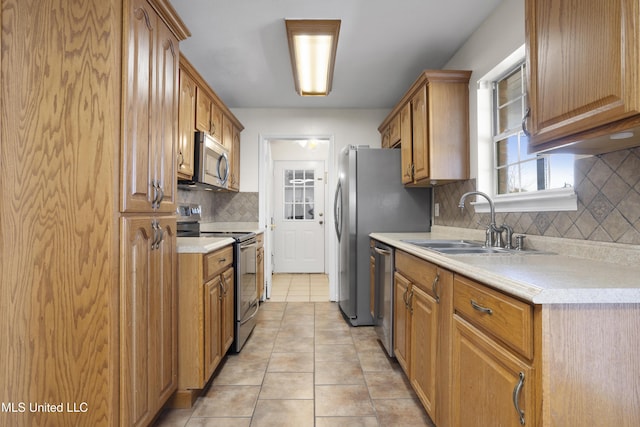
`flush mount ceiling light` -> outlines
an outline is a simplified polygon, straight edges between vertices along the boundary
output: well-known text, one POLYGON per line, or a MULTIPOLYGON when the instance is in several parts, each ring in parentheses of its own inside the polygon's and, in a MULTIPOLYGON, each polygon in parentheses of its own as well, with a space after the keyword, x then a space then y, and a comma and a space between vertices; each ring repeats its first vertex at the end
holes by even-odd
POLYGON ((285 19, 286 29, 296 91, 300 96, 327 96, 331 90, 332 81, 340 24, 341 20, 293 20, 285 19))

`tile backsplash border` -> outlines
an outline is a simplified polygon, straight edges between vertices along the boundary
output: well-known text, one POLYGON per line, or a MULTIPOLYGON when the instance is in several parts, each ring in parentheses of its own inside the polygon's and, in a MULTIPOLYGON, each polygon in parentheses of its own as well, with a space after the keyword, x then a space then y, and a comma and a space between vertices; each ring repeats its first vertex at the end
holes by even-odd
MULTIPOLYGON (((636 245, 640 245, 640 147, 580 159, 575 161, 575 187, 578 200, 577 212, 518 212, 500 213, 496 215, 498 224, 506 223, 512 226, 515 233, 594 241, 622 243, 636 245)), ((472 179, 434 187, 434 202, 439 203, 440 215, 434 218, 434 225, 448 226, 475 229, 483 229, 489 222, 489 214, 476 214, 471 204, 467 203, 462 211, 458 206, 458 202, 463 193, 476 190, 476 181, 472 179)))

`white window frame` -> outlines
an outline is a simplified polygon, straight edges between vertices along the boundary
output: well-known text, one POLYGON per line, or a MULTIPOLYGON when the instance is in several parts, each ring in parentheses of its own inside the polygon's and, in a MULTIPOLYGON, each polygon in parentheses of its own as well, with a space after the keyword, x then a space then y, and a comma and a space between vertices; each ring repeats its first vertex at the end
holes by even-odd
MULTIPOLYGON (((493 69, 478 80, 477 93, 477 123, 478 129, 477 152, 478 164, 477 189, 490 195, 494 202, 496 212, 529 212, 552 211, 577 211, 577 196, 573 187, 568 188, 554 189, 500 195, 496 194, 496 180, 494 164, 495 160, 493 136, 493 82, 525 59, 525 46, 523 45, 510 55, 493 69)), ((489 212, 489 204, 482 198, 478 198, 474 206, 476 212, 489 212)))

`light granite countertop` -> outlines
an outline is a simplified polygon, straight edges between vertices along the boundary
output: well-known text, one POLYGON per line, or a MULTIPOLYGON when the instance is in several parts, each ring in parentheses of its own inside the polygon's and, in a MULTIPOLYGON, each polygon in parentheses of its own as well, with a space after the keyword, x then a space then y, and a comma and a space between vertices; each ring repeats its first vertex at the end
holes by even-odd
POLYGON ((205 254, 232 244, 234 243, 234 239, 226 237, 177 237, 177 253, 201 253, 205 254))
MULTIPOLYGON (((177 237, 177 253, 207 253, 234 243, 233 238, 223 237, 177 237)), ((258 228, 258 223, 248 222, 201 222, 200 227, 201 231, 210 232, 253 232, 260 235, 265 230, 258 228)))
POLYGON ((416 256, 535 304, 608 303, 640 303, 640 248, 632 245, 600 244, 566 241, 570 239, 552 239, 529 236, 524 246, 543 251, 538 253, 524 253, 456 255, 448 255, 407 243, 404 239, 460 239, 481 240, 485 233, 447 227, 434 227, 430 233, 371 233, 371 237, 416 256))

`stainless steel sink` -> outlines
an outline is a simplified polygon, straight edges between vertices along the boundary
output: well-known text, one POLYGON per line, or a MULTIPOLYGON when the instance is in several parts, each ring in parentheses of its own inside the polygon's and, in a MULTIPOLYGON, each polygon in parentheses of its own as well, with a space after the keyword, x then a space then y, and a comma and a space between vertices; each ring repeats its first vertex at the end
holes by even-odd
POLYGON ((481 242, 462 240, 414 240, 409 239, 402 241, 408 243, 418 246, 433 249, 455 249, 478 248, 482 248, 483 244, 481 242))
POLYGON ((534 250, 523 250, 507 249, 499 247, 486 247, 483 242, 464 240, 440 240, 418 239, 406 239, 402 241, 416 246, 432 250, 443 254, 452 255, 477 254, 544 254, 550 252, 542 252, 534 250))

